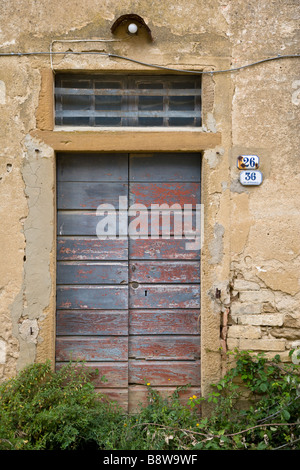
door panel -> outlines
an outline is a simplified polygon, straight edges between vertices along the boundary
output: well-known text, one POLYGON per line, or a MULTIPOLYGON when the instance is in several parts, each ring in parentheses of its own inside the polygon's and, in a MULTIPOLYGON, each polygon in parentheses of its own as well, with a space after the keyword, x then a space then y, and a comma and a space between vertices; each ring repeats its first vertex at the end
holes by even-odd
POLYGON ((57 157, 57 296, 56 355, 57 367, 70 360, 84 360, 87 366, 99 370, 99 376, 93 381, 96 388, 114 398, 126 409, 128 408, 128 239, 98 239, 96 232, 97 224, 101 219, 95 211, 100 204, 117 204, 119 196, 128 196, 128 154, 109 155, 105 154, 62 154, 57 157), (107 382, 100 380, 104 374, 107 382))
POLYGON ((182 285, 158 284, 154 285, 142 284, 137 287, 130 287, 130 308, 191 308, 195 309, 200 307, 200 286, 194 285, 182 285))
POLYGON ((198 388, 200 384, 200 339, 199 335, 200 277, 199 251, 187 250, 187 239, 178 237, 182 213, 185 204, 192 204, 194 210, 200 202, 200 157, 192 154, 156 154, 154 155, 130 155, 129 164, 129 199, 131 203, 142 204, 148 209, 161 209, 161 217, 148 217, 148 224, 142 226, 144 238, 129 238, 129 410, 135 410, 135 400, 145 400, 146 391, 140 386, 148 381, 154 386, 160 388, 166 393, 173 393, 174 387, 190 383, 198 388), (175 211, 168 214, 170 224, 166 231, 163 225, 163 218, 172 205, 175 211), (160 235, 155 240, 149 236, 154 233, 160 235), (159 208, 152 204, 165 205, 159 208))
POLYGON ((187 394, 200 392, 200 251, 187 249, 187 244, 193 240, 177 236, 174 213, 170 213, 170 233, 162 231, 163 214, 172 206, 183 209, 185 203, 192 205, 194 226, 196 204, 200 204, 200 156, 195 154, 173 154, 58 154, 57 167, 57 297, 56 364, 58 368, 71 359, 86 361, 86 366, 99 370, 99 375, 94 381, 95 387, 120 403, 126 410, 133 411, 140 400, 145 401, 147 393, 145 382, 149 382, 164 394, 170 394, 178 387, 190 383, 192 388, 187 394), (100 204, 109 204, 116 208, 117 234, 121 231, 122 237, 99 239, 96 231, 97 225, 107 213, 98 215, 97 209, 100 204), (141 212, 129 212, 128 220, 119 209, 119 196, 127 200, 127 210, 134 204, 140 204, 148 223, 142 227, 144 238, 125 236, 126 225, 132 222, 136 224, 141 212), (148 218, 148 211, 154 204, 159 205, 160 218, 148 218), (104 374, 107 382, 100 380, 104 374), (118 215, 122 215, 120 225, 118 215), (157 238, 150 237, 155 233, 157 238))
POLYGON ((183 369, 181 361, 166 361, 162 362, 154 361, 131 361, 130 359, 129 364, 130 375, 129 380, 131 384, 145 385, 145 377, 150 382, 152 386, 170 386, 170 383, 177 386, 183 386, 187 384, 191 384, 191 386, 197 386, 200 382, 200 361, 188 362, 183 369))
POLYGON ((186 250, 187 239, 177 239, 171 238, 167 239, 151 240, 150 244, 148 240, 142 239, 130 240, 129 253, 129 258, 132 260, 146 259, 153 260, 200 260, 199 250, 186 250))
POLYGON ((130 183, 130 204, 145 204, 147 207, 152 204, 157 204, 161 205, 167 203, 170 207, 178 203, 182 208, 184 204, 200 204, 200 187, 198 183, 150 183, 130 183))
POLYGON ((78 360, 85 361, 128 361, 128 338, 124 336, 124 337, 117 336, 113 337, 109 336, 91 337, 79 337, 74 338, 71 336, 66 337, 62 336, 63 337, 57 337, 56 354, 57 361, 67 361, 71 360, 78 361, 78 360))
POLYGON ((161 335, 165 334, 168 335, 187 335, 199 333, 200 324, 199 309, 174 309, 162 310, 156 309, 154 310, 131 310, 129 329, 129 333, 132 335, 150 335, 153 331, 153 326, 155 323, 155 333, 161 335))
POLYGON ((117 336, 121 335, 128 336, 128 319, 127 314, 122 311, 115 310, 88 310, 80 311, 71 309, 69 310, 58 310, 57 315, 57 335, 64 336, 64 335, 81 336, 105 336, 110 335, 117 336))
POLYGON ((128 262, 79 262, 70 262, 60 262, 59 269, 57 275, 57 284, 85 284, 90 285, 102 283, 103 284, 128 284, 128 262))
POLYGON ((195 282, 198 283, 200 278, 200 267, 199 262, 189 261, 191 262, 183 261, 162 261, 158 263, 146 260, 148 261, 138 261, 130 262, 129 266, 131 282, 154 283, 160 283, 164 282, 169 283, 191 283, 195 282))
MULTIPOLYGON (((199 340, 197 336, 188 335, 184 336, 173 336, 165 335, 163 336, 155 334, 155 329, 150 336, 129 336, 129 358, 152 360, 179 360, 181 361, 196 360, 200 358, 199 340)), ((180 367, 184 368, 183 363, 180 367)), ((131 365, 134 364, 132 360, 131 365)))
POLYGON ((103 240, 93 237, 61 237, 59 236, 57 240, 57 261, 72 261, 76 260, 80 261, 85 260, 89 261, 94 260, 96 261, 101 260, 128 260, 128 239, 118 239, 115 240, 111 239, 103 240))
POLYGON ((126 286, 119 287, 98 285, 100 286, 76 286, 72 287, 68 286, 57 286, 57 308, 62 309, 68 308, 73 309, 128 309, 128 290, 126 286))
POLYGON ((198 154, 163 153, 163 154, 156 153, 154 154, 130 154, 130 165, 129 182, 165 182, 169 183, 174 182, 200 182, 200 155, 198 154))
POLYGON ((124 220, 124 217, 118 217, 119 211, 107 211, 102 210, 100 215, 95 211, 60 211, 57 216, 57 236, 94 236, 97 232, 97 225, 100 223, 107 224, 109 219, 115 228, 114 233, 117 235, 126 233, 127 224, 127 220, 124 220))
POLYGON ((90 153, 86 154, 80 153, 70 155, 69 153, 63 154, 64 153, 58 155, 57 164, 57 183, 64 181, 71 182, 87 181, 85 182, 114 182, 123 181, 127 183, 128 179, 128 154, 108 154, 90 153))

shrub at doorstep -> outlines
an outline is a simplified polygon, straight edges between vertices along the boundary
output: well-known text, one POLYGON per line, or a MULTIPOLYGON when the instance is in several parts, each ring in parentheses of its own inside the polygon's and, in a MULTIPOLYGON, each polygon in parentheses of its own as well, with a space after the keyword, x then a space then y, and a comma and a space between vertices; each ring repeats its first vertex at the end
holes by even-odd
POLYGON ((205 398, 192 395, 184 405, 180 398, 180 392, 190 386, 180 387, 168 398, 163 397, 146 381, 148 393, 148 405, 140 407, 134 415, 128 415, 115 403, 109 401, 95 390, 93 383, 94 372, 83 363, 71 362, 54 372, 49 362, 29 365, 14 378, 0 384, 0 450, 199 450, 300 450, 300 384, 299 365, 291 363, 281 363, 279 355, 268 361, 263 354, 254 354, 248 351, 232 352, 233 366, 218 383, 211 386, 211 393, 205 398), (209 415, 202 417, 198 410, 205 405, 211 408, 209 415), (241 406, 247 396, 246 406, 241 406))

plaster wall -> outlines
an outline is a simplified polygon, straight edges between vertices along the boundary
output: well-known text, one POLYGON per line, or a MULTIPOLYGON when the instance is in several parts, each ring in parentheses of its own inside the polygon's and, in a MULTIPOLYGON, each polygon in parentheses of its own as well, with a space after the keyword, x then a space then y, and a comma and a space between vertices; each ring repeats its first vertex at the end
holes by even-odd
POLYGON ((203 175, 202 200, 205 212, 205 228, 201 264, 202 391, 204 395, 210 383, 218 379, 226 367, 225 352, 236 347, 280 355, 286 361, 290 349, 300 346, 300 285, 299 281, 300 173, 299 156, 300 66, 299 58, 284 58, 249 67, 239 71, 203 76, 203 128, 196 132, 161 133, 154 138, 150 132, 133 137, 125 132, 81 134, 74 131, 67 133, 53 131, 53 72, 58 71, 150 71, 155 69, 107 55, 116 54, 153 64, 191 70, 224 70, 278 55, 295 54, 299 51, 299 30, 300 6, 298 0, 230 0, 189 0, 167 1, 124 0, 120 2, 89 0, 83 3, 71 0, 65 2, 47 1, 3 0, 1 6, 0 52, 48 52, 42 55, 0 56, 0 191, 1 195, 0 292, 0 380, 10 377, 30 362, 54 359, 55 319, 55 150, 73 150, 80 142, 88 150, 107 146, 113 150, 164 150, 173 146, 179 151, 203 151, 203 175), (260 158, 263 183, 255 188, 240 185, 236 159, 240 154, 257 154, 260 158), (122 28, 114 37, 109 29, 116 19, 125 13, 135 13, 143 18, 151 30, 154 41, 149 43, 146 32, 129 39, 122 28), (48 55, 51 43, 54 52, 101 52, 97 54, 48 55), (95 42, 62 42, 71 39, 95 39, 95 42))

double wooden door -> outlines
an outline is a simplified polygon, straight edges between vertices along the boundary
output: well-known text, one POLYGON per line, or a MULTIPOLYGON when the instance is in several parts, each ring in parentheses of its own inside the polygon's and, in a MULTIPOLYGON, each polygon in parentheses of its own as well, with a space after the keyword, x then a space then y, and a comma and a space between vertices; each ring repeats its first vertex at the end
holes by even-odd
POLYGON ((200 250, 186 247, 191 238, 182 227, 182 237, 177 230, 185 207, 192 208, 192 224, 196 206, 200 201, 200 188, 201 162, 199 154, 58 154, 57 159, 57 303, 56 326, 56 367, 71 360, 84 360, 87 366, 99 369, 99 378, 104 374, 106 383, 97 378, 94 385, 131 412, 139 403, 145 403, 147 391, 144 384, 149 383, 163 393, 170 394, 177 386, 192 384, 188 394, 200 394, 200 250), (99 236, 99 227, 103 229, 104 224, 110 231, 99 236), (167 210, 172 207, 177 209, 177 219, 175 212, 167 210))

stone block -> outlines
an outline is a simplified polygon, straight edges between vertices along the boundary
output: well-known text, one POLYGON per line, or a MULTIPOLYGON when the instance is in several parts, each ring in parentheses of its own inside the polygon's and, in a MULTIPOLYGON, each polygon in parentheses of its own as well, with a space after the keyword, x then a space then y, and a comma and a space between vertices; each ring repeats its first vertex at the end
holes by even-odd
POLYGON ((241 302, 246 302, 251 303, 251 302, 255 303, 268 302, 273 302, 274 300, 274 294, 272 291, 266 290, 261 290, 257 291, 248 291, 240 292, 240 296, 239 298, 241 302))
POLYGON ((293 315, 287 314, 284 319, 284 325, 288 327, 295 328, 300 328, 300 316, 298 315, 293 315))
POLYGON ((0 364, 5 364, 6 360, 6 342, 2 340, 0 340, 0 364))
POLYGON ((283 324, 283 315, 279 314, 262 314, 258 315, 248 315, 240 316, 239 319, 239 323, 246 325, 244 324, 263 326, 282 326, 283 324))
POLYGON ((229 350, 231 350, 238 349, 239 347, 239 340, 236 338, 228 338, 227 341, 227 346, 229 350))
POLYGON ((261 313, 262 309, 262 305, 258 303, 254 304, 255 303, 248 303, 234 302, 231 306, 231 315, 240 315, 253 314, 257 314, 261 313))
POLYGON ((234 289, 238 291, 253 291, 260 290, 260 285, 257 283, 252 281, 248 281, 241 279, 235 279, 234 282, 234 289))
POLYGON ((243 350, 269 351, 276 351, 280 352, 285 350, 286 341, 283 339, 275 339, 263 338, 261 339, 240 339, 240 348, 243 350))
POLYGON ((280 328, 274 328, 271 332, 272 336, 276 337, 277 338, 285 338, 289 340, 300 340, 300 329, 296 328, 289 328, 284 327, 280 328))
POLYGON ((243 338, 256 339, 261 338, 261 332, 260 327, 250 326, 238 325, 234 325, 229 327, 228 332, 228 337, 239 338, 243 338))

